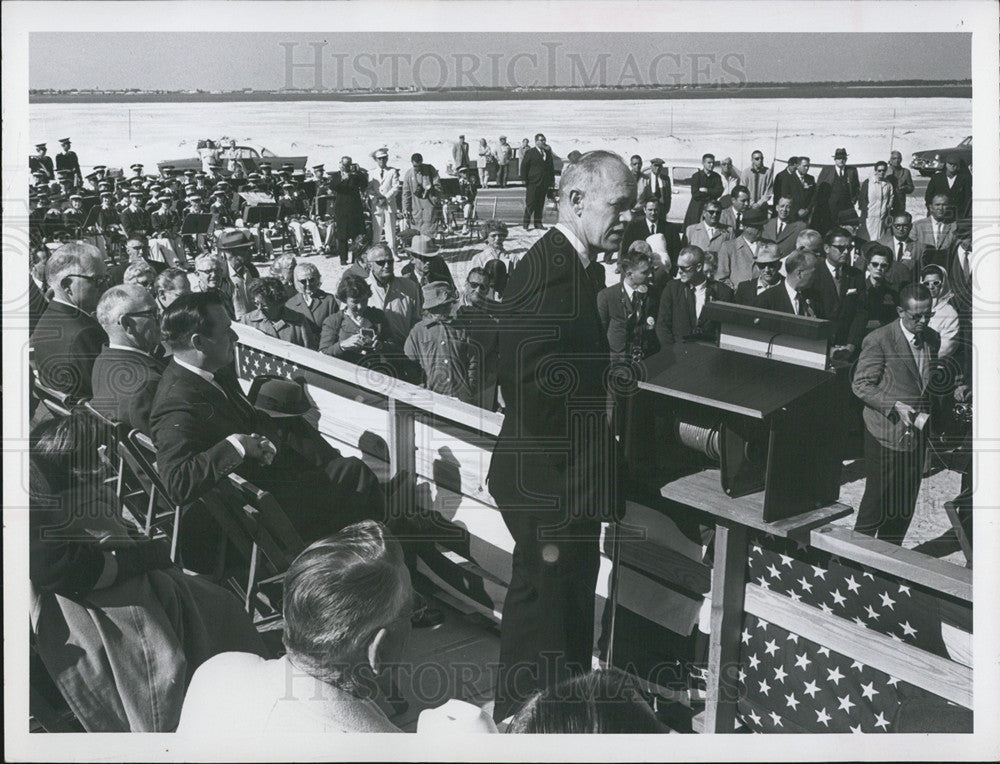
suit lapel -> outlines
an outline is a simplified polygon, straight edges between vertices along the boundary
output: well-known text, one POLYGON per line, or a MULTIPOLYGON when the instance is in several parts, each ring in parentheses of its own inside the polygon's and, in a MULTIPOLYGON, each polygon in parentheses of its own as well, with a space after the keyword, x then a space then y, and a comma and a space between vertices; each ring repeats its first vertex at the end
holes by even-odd
POLYGON ((893 334, 892 332, 896 355, 902 359, 904 365, 917 384, 918 389, 923 390, 923 386, 913 353, 912 349, 903 332, 898 320, 893 323, 893 334))

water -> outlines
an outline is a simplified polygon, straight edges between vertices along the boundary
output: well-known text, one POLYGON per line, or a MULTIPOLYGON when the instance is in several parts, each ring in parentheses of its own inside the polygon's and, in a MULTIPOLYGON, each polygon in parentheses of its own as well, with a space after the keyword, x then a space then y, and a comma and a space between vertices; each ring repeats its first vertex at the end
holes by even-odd
POLYGON ((768 161, 774 156, 810 155, 814 162, 830 163, 834 148, 847 147, 852 162, 865 163, 888 157, 890 146, 902 152, 907 165, 912 151, 953 146, 971 132, 971 100, 949 98, 698 99, 694 100, 374 102, 278 102, 39 104, 29 106, 30 143, 47 141, 55 153, 59 137, 71 136, 84 169, 98 163, 124 168, 137 160, 152 169, 158 161, 194 156, 197 139, 230 136, 241 142, 261 144, 281 155, 308 155, 311 163, 334 165, 346 153, 364 166, 374 165, 368 154, 383 144, 390 149, 392 165, 405 166, 414 151, 442 170, 451 159, 450 149, 458 134, 464 134, 474 155, 481 136, 493 143, 504 133, 512 145, 543 131, 558 155, 598 148, 651 157, 698 162, 704 152, 733 157, 737 168, 747 166, 752 149, 762 149, 768 161))

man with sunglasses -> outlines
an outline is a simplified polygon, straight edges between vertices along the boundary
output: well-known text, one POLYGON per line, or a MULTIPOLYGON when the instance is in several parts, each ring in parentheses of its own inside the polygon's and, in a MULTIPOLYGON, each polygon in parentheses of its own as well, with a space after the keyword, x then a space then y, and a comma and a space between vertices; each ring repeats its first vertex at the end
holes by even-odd
POLYGON ((685 246, 695 246, 706 252, 711 251, 717 255, 723 244, 732 238, 731 229, 724 224, 720 222, 722 207, 718 201, 710 200, 705 205, 702 211, 702 219, 699 223, 687 226, 685 233, 685 246))
POLYGON ((849 264, 849 254, 851 247, 851 236, 844 228, 832 228, 823 239, 823 264, 817 268, 812 287, 818 294, 827 311, 826 317, 834 321, 834 331, 832 357, 850 361, 855 357, 864 336, 867 320, 864 298, 864 274, 849 264))
POLYGON ((759 150, 755 150, 751 156, 752 165, 743 170, 740 179, 740 185, 748 189, 750 195, 749 208, 766 210, 773 192, 774 179, 773 172, 773 166, 764 166, 764 154, 759 150))
POLYGON ((915 241, 912 233, 913 229, 912 217, 907 211, 902 211, 895 214, 891 220, 889 232, 879 239, 878 243, 889 248, 891 255, 890 261, 891 265, 890 272, 887 276, 889 282, 897 292, 904 284, 914 280, 914 253, 915 241))
POLYGON ((92 393, 91 381, 93 365, 108 337, 93 315, 99 300, 108 285, 107 270, 99 251, 95 246, 74 241, 58 248, 46 263, 46 280, 54 295, 39 320, 31 337, 33 358, 42 384, 78 399, 90 398, 92 393))
POLYGON ((902 289, 898 311, 899 320, 873 331, 864 340, 852 385, 853 392, 864 402, 866 484, 854 530, 901 546, 913 515, 923 469, 932 364, 936 361, 941 337, 927 325, 933 315, 931 294, 923 284, 908 284, 902 289))
POLYGON ((103 295, 97 306, 96 317, 107 334, 109 341, 95 361, 92 374, 93 394, 92 405, 99 412, 113 421, 125 423, 129 428, 148 432, 150 411, 153 397, 165 367, 165 362, 153 355, 160 341, 159 311, 153 297, 148 290, 132 283, 112 287, 103 295))
POLYGON ((784 279, 780 270, 783 261, 774 242, 761 241, 758 247, 755 265, 759 272, 758 276, 738 283, 735 293, 735 302, 742 305, 753 305, 757 297, 771 287, 780 284, 784 279))

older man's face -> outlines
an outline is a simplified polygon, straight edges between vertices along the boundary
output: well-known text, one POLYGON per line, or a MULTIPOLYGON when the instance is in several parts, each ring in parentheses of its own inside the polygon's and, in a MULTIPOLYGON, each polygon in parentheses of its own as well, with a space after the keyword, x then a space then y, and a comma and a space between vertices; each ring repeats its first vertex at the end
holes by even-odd
POLYGON ((319 290, 320 284, 320 277, 317 271, 295 269, 295 287, 298 292, 305 297, 310 298, 319 290))
POLYGON ((660 207, 658 202, 654 200, 650 200, 644 206, 644 213, 645 217, 648 222, 656 222, 659 217, 659 211, 660 207))
POLYGON ((810 160, 804 158, 800 160, 798 166, 798 170, 800 174, 804 175, 809 172, 810 166, 810 160))
POLYGON ((152 296, 147 294, 140 299, 134 301, 129 307, 128 313, 123 317, 123 322, 128 333, 139 348, 148 352, 152 351, 160 340, 159 310, 152 296))
POLYGON ((828 260, 836 266, 843 266, 847 261, 851 247, 851 242, 848 237, 840 236, 836 236, 829 244, 825 245, 825 251, 828 260))
POLYGON ((777 217, 783 221, 787 221, 790 216, 792 208, 791 199, 783 198, 778 201, 776 208, 777 217))
POLYGON ((584 189, 580 219, 580 232, 583 243, 592 252, 617 250, 621 242, 625 227, 631 219, 630 209, 634 206, 636 195, 636 184, 634 179, 625 167, 619 163, 610 166, 602 177, 595 178, 590 188, 584 189))
POLYGON ((708 203, 703 210, 703 219, 707 226, 718 227, 721 211, 721 207, 715 203, 708 203))
POLYGON ((185 294, 189 294, 191 291, 190 283, 186 277, 177 277, 171 285, 167 288, 159 290, 156 296, 157 301, 162 309, 166 308, 179 297, 185 294))
POLYGON ((701 283, 705 278, 703 267, 704 263, 703 258, 691 253, 684 253, 678 260, 678 279, 682 282, 696 285, 701 283))
POLYGON ((69 289, 73 304, 81 310, 87 313, 93 313, 100 298, 109 285, 106 266, 100 256, 83 258, 83 263, 70 275, 63 278, 69 279, 69 289))
POLYGON ((937 196, 933 198, 930 209, 931 215, 935 220, 942 221, 946 219, 948 212, 949 203, 947 197, 941 196, 937 196))
POLYGON ((203 262, 196 265, 196 270, 202 290, 217 289, 221 285, 222 279, 222 265, 208 262, 203 262))

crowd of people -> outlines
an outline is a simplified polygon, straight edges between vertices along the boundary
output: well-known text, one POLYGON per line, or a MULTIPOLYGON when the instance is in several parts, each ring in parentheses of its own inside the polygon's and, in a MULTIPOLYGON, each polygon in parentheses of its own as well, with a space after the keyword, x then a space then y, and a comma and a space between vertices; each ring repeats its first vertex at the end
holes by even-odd
MULTIPOLYGON (((708 153, 693 178, 683 227, 666 221, 672 191, 661 161, 596 151, 568 156, 556 188, 553 152, 542 133, 516 154, 525 188, 524 229, 539 228, 545 199, 556 200, 560 220, 523 254, 506 251, 507 223, 481 220, 482 247, 458 285, 437 241, 452 203, 468 228, 476 217, 475 192, 493 177, 504 187, 513 150, 496 152, 481 140, 477 174, 462 138, 454 150, 460 193, 447 201, 438 172, 417 153, 402 177, 380 148, 369 171, 344 156, 336 173, 240 165, 147 176, 137 163, 131 177, 112 177, 105 165, 84 176, 67 140, 54 168, 41 143, 33 160, 30 281, 32 362, 40 384, 152 438, 158 472, 174 500, 187 507, 179 559, 126 526, 103 492, 96 431, 85 413, 42 422, 32 434, 32 510, 32 545, 31 576, 42 616, 34 626, 39 652, 74 711, 88 729, 205 729, 254 721, 291 730, 393 731, 375 697, 381 665, 398 657, 410 627, 441 623, 411 587, 413 519, 389 517, 384 489, 365 463, 334 450, 302 416, 310 407, 298 382, 268 379, 250 400, 236 378, 234 323, 343 361, 373 368, 505 416, 490 468, 489 488, 516 543, 511 583, 504 607, 495 716, 516 716, 519 731, 546 731, 551 693, 576 681, 589 669, 600 524, 620 518, 621 496, 611 469, 621 432, 605 372, 638 364, 670 345, 718 337, 704 306, 722 301, 831 321, 830 365, 848 370, 868 473, 856 529, 901 545, 912 517, 932 427, 923 425, 933 395, 968 401, 971 395, 971 181, 955 156, 927 187, 927 217, 914 223, 905 206, 914 184, 896 152, 861 183, 843 148, 814 180, 804 156, 776 174, 757 150, 744 172, 708 153), (222 589, 178 571, 210 571, 226 538, 199 502, 225 501, 231 472, 272 493, 307 547, 285 575, 285 657, 271 661, 238 603, 222 589), (323 686, 329 704, 273 705, 288 675, 304 675, 323 686), (315 265, 302 259, 306 235, 317 253, 354 260, 328 292, 315 265), (145 650, 171 657, 162 677, 121 679, 116 661, 152 660, 145 650), (116 602, 141 613, 112 645, 107 631, 80 625, 107 616, 116 602), (568 658, 555 677, 511 670, 553 650, 568 658), (557 486, 563 523, 548 544, 539 539, 552 518, 536 504, 557 486), (87 516, 108 522, 66 537, 42 532, 87 516), (276 200, 277 220, 252 221, 257 194, 276 200), (575 383, 568 390, 549 379, 553 362, 571 366, 575 383), (181 216, 207 216, 211 225, 182 229, 181 216), (275 248, 280 234, 295 239, 295 254, 275 248), (68 629, 80 641, 61 645, 54 635, 68 629), (78 513, 79 500, 101 505, 97 513, 78 513), (94 673, 108 686, 99 694, 87 684, 94 673), (226 627, 213 631, 217 613, 228 613, 226 627), (547 452, 524 461, 542 439, 547 452)), ((657 720, 639 708, 629 721, 650 732, 657 720)), ((971 476, 964 471, 960 507, 971 512, 971 476)))

